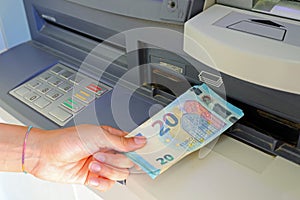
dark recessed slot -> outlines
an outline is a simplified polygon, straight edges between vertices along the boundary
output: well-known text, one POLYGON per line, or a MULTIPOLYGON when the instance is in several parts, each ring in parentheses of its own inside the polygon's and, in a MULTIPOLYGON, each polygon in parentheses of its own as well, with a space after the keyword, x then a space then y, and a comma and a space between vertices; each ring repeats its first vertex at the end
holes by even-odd
POLYGON ((274 138, 275 139, 296 147, 298 143, 299 138, 299 134, 300 124, 284 119, 272 114, 256 108, 239 102, 238 101, 228 100, 235 105, 243 110, 245 114, 243 118, 238 122, 252 128, 258 131, 274 138))
POLYGON ((84 33, 79 31, 63 25, 53 22, 49 20, 45 19, 45 20, 47 23, 57 27, 73 33, 79 35, 84 37, 82 38, 87 38, 96 42, 99 43, 103 42, 103 40, 98 38, 84 33))
POLYGON ((242 109, 244 113, 244 117, 237 122, 226 134, 245 143, 264 151, 274 155, 278 155, 296 163, 300 164, 300 124, 277 116, 273 114, 248 105, 231 99, 227 99, 229 102, 242 109))
POLYGON ((273 26, 278 27, 283 27, 283 26, 270 20, 256 19, 251 19, 251 21, 256 22, 262 24, 273 26))

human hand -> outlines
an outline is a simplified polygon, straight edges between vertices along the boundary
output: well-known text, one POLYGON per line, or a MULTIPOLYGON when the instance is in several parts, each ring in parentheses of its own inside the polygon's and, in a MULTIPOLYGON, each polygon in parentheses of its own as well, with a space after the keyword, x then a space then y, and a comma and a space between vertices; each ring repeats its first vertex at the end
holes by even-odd
POLYGON ((39 145, 41 148, 38 161, 29 172, 39 178, 55 182, 84 184, 92 186, 101 191, 105 191, 111 187, 112 187, 116 180, 125 180, 129 174, 128 169, 134 166, 134 165, 129 159, 119 152, 124 152, 133 151, 142 147, 146 144, 146 139, 143 137, 125 138, 127 133, 108 126, 80 125, 80 126, 48 131, 42 131, 39 141, 39 145))

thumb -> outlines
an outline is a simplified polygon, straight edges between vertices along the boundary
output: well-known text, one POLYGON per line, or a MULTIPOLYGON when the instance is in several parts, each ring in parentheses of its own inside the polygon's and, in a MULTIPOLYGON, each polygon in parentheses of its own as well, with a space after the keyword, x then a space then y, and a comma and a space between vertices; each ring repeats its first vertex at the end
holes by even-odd
POLYGON ((142 136, 128 137, 118 136, 116 135, 106 134, 107 142, 108 140, 107 146, 108 144, 107 148, 115 150, 121 152, 125 152, 134 151, 143 147, 144 147, 147 142, 147 140, 146 138, 142 136))
POLYGON ((111 129, 112 131, 109 129, 103 128, 101 126, 89 125, 81 125, 76 127, 80 140, 82 144, 90 155, 101 150, 113 150, 121 152, 125 152, 134 151, 145 146, 145 145, 147 141, 145 137, 141 136, 129 137, 125 137, 124 134, 116 134, 116 130, 115 129, 111 129))

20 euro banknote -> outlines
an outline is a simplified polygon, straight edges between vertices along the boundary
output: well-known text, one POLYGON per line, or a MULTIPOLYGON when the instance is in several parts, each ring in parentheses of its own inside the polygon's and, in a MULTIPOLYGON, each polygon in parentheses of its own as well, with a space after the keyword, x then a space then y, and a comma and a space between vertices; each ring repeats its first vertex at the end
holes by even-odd
POLYGON ((197 150, 203 147, 221 134, 243 116, 243 111, 229 103, 220 97, 205 84, 202 84, 191 88, 167 106, 130 133, 128 137, 139 135, 147 136, 147 146, 134 152, 125 153, 132 161, 142 168, 151 178, 155 178, 181 159, 192 152, 197 150))

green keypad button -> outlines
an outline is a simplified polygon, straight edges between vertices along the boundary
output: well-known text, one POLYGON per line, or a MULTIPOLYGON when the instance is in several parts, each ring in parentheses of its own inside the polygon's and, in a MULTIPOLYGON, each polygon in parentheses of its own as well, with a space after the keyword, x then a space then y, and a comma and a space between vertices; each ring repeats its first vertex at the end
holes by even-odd
POLYGON ((72 111, 73 112, 77 112, 81 110, 83 107, 84 109, 84 105, 83 105, 76 101, 71 98, 69 98, 61 104, 63 105, 63 106, 68 109, 72 111))

